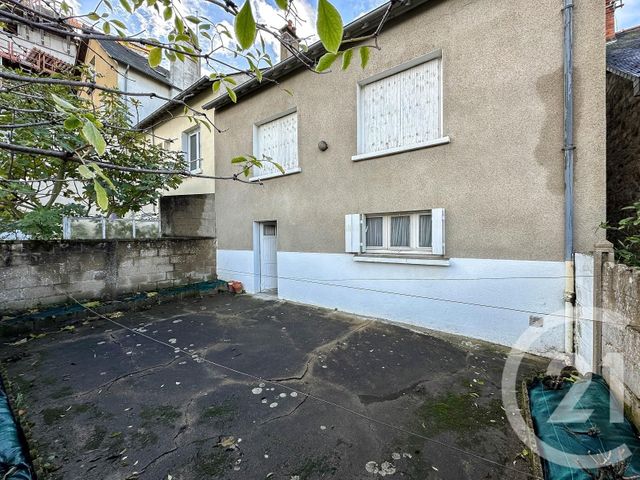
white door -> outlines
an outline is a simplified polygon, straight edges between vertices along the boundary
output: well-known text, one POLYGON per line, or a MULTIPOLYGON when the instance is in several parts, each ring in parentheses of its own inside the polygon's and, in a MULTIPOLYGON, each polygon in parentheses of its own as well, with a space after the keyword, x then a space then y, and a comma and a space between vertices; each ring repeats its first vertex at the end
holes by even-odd
POLYGON ((260 226, 260 266, 261 270, 260 287, 260 291, 273 291, 277 289, 277 225, 274 223, 262 223, 260 226))

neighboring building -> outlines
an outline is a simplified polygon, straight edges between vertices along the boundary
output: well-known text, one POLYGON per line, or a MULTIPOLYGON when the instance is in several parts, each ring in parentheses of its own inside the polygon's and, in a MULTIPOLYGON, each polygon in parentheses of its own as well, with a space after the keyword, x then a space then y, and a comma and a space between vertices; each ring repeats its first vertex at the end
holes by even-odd
MULTIPOLYGON (((531 325, 539 326, 546 339, 530 348, 536 351, 571 349, 574 340, 570 323, 551 333, 552 320, 563 317, 573 295, 571 255, 565 259, 565 250, 586 252, 605 237, 599 226, 605 217, 605 19, 602 2, 578 2, 575 7, 575 85, 575 201, 574 242, 565 242, 563 108, 563 3, 552 0, 506 2, 450 0, 436 2, 417 0, 396 5, 378 40, 382 51, 372 51, 370 65, 319 75, 304 68, 296 57, 288 57, 263 74, 265 78, 279 82, 248 80, 236 88, 237 105, 226 94, 204 106, 215 110, 215 122, 223 131, 215 140, 216 174, 226 176, 235 171, 227 159, 250 152, 271 157, 286 169, 284 176, 269 165, 253 172, 264 186, 216 180, 217 265, 219 278, 241 280, 248 292, 275 291, 280 298, 446 331, 510 345, 531 325)), ((346 39, 366 35, 379 24, 385 5, 355 20, 345 28, 346 39)), ((306 53, 314 59, 325 53, 317 43, 306 53)))
MULTIPOLYGON (((169 70, 162 67, 151 68, 145 55, 146 49, 129 44, 124 45, 114 41, 97 40, 91 39, 88 44, 85 62, 95 73, 96 82, 101 85, 116 88, 124 92, 152 92, 166 98, 171 98, 180 92, 182 85, 178 86, 172 82, 169 70)), ((125 97, 131 114, 133 123, 137 123, 164 104, 167 101, 161 98, 139 97, 125 97)), ((99 104, 100 91, 96 90, 93 94, 94 101, 99 104)))
MULTIPOLYGON (((79 48, 79 43, 72 37, 75 24, 72 20, 64 24, 60 24, 61 29, 68 29, 70 35, 62 35, 56 34, 18 22, 3 22, 3 26, 0 32, 0 58, 2 66, 16 68, 37 73, 57 73, 69 70, 76 64, 79 48)), ((46 2, 42 0, 21 0, 18 5, 3 4, 3 8, 13 14, 21 16, 26 20, 39 21, 34 12, 40 12, 44 14, 53 15, 60 11, 61 2, 55 0, 46 2)))
MULTIPOLYGON (((183 152, 186 158, 188 167, 191 173, 205 177, 214 176, 216 171, 214 159, 214 132, 203 126, 197 125, 190 119, 190 115, 185 115, 183 105, 166 101, 162 106, 141 121, 137 127, 147 130, 154 144, 162 144, 166 149, 183 152)), ((215 236, 215 181, 211 178, 187 177, 177 189, 164 191, 160 204, 163 234, 171 236, 215 236)), ((178 94, 174 99, 184 101, 197 110, 221 94, 213 93, 212 82, 208 77, 203 77, 178 94)), ((208 118, 213 122, 213 112, 208 112, 208 118)), ((243 76, 235 75, 236 82, 243 76)))
MULTIPOLYGON (((609 42, 607 46, 607 221, 611 224, 617 224, 620 220, 629 216, 630 212, 622 210, 640 200, 640 26, 635 28, 616 33, 612 31, 608 34, 609 42)), ((609 231, 607 236, 615 245, 620 237, 618 232, 609 231)))

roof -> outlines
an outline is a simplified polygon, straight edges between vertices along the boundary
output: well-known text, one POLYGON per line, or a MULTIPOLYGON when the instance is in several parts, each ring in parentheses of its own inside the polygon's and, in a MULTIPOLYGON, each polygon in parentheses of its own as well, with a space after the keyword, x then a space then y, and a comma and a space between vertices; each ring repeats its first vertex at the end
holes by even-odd
MULTIPOLYGON (((188 101, 189 98, 194 97, 212 87, 213 80, 209 76, 204 76, 176 95, 172 100, 181 100, 188 101)), ((173 101, 167 101, 157 109, 139 122, 136 128, 147 128, 152 126, 165 117, 167 113, 176 108, 181 107, 173 101)), ((228 74, 229 77, 245 76, 247 75, 243 72, 234 73, 228 74)))
MULTIPOLYGON (((208 76, 203 76, 197 81, 176 95, 172 100, 185 100, 185 99, 199 94, 208 88, 211 88, 212 81, 208 76)), ((157 109, 139 122, 136 128, 146 128, 151 126, 163 117, 165 113, 166 113, 180 106, 171 101, 167 101, 157 109)))
MULTIPOLYGON (((373 33, 382 19, 389 5, 393 1, 396 5, 392 8, 387 21, 398 18, 420 6, 426 4, 430 0, 414 0, 404 1, 390 0, 379 7, 362 16, 345 26, 343 39, 355 38, 373 33)), ((277 80, 304 67, 303 63, 297 56, 290 56, 264 72, 262 82, 254 77, 234 88, 238 102, 242 97, 274 83, 269 80, 277 80)), ((234 104, 226 93, 204 105, 203 109, 219 109, 234 104)), ((304 55, 314 61, 327 52, 319 41, 311 45, 304 55)))
POLYGON ((173 86, 169 79, 169 71, 161 66, 154 69, 149 66, 147 58, 137 53, 115 41, 110 41, 98 40, 101 46, 110 57, 123 64, 127 65, 136 70, 152 78, 169 86, 173 86))
POLYGON ((607 44, 607 70, 612 73, 622 76, 633 81, 636 85, 640 80, 640 26, 620 32, 616 32, 616 40, 607 44))

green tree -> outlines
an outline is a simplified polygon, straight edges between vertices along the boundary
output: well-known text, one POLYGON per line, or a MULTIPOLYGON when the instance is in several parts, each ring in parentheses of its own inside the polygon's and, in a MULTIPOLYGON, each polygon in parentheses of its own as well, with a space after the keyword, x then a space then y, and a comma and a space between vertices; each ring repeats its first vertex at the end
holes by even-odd
POLYGON ((4 83, 4 91, 0 93, 0 105, 3 110, 0 120, 0 129, 4 134, 4 140, 31 150, 23 153, 0 148, 0 230, 7 231, 19 230, 36 238, 51 238, 61 235, 61 215, 88 214, 92 207, 98 206, 107 214, 125 215, 130 212, 138 212, 145 206, 156 202, 163 189, 177 188, 184 177, 177 172, 185 170, 184 156, 179 152, 169 151, 153 144, 145 133, 132 128, 125 104, 120 96, 112 93, 103 93, 100 107, 95 107, 90 101, 68 86, 28 84, 8 81, 4 83), (86 130, 87 124, 100 126, 99 134, 105 146, 97 164, 94 148, 85 136, 76 134, 75 129, 86 130), (59 153, 59 156, 36 154, 41 150, 59 153), (109 164, 108 177, 100 164, 109 164), (153 172, 169 171, 175 173, 140 173, 146 170, 153 172))

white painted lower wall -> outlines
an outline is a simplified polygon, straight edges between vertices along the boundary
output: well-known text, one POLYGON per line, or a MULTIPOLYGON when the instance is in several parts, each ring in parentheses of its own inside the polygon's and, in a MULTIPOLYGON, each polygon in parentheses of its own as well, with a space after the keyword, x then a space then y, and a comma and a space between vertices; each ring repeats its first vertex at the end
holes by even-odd
MULTIPOLYGON (((341 254, 278 252, 278 297, 284 299, 384 319, 475 338, 510 346, 525 332, 540 337, 528 349, 533 352, 545 353, 564 350, 564 299, 564 262, 451 258, 449 266, 416 265, 355 262, 352 254, 341 254), (544 327, 529 327, 530 315, 543 315, 552 314, 544 319, 544 327)), ((225 280, 240 280, 248 293, 255 293, 259 288, 259 268, 252 250, 217 250, 218 277, 225 280)))

